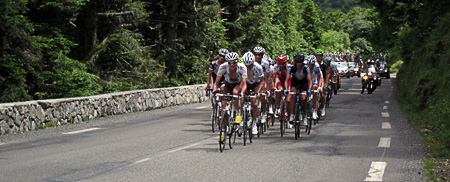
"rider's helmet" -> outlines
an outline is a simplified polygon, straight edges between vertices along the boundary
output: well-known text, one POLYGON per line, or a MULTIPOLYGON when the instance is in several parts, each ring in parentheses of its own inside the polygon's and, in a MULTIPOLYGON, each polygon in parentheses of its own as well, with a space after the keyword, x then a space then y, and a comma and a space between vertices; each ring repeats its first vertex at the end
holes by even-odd
POLYGON ((310 55, 306 58, 306 62, 311 65, 314 65, 317 61, 316 57, 314 55, 310 55))
POLYGON ((244 54, 242 58, 242 61, 246 66, 251 65, 253 65, 255 60, 255 57, 253 53, 251 52, 248 52, 244 53, 244 54))
POLYGON ((218 51, 219 55, 224 56, 228 54, 229 52, 227 49, 223 48, 218 51))
POLYGON ((315 55, 323 55, 323 50, 321 49, 316 49, 315 55))
POLYGON ((271 65, 275 65, 277 61, 269 57, 269 64, 271 65))
POLYGON ((225 56, 226 61, 230 64, 231 63, 239 62, 238 61, 239 56, 238 53, 235 52, 231 52, 225 56))
POLYGON ((277 63, 286 63, 287 61, 287 57, 284 55, 280 55, 275 59, 277 59, 277 63))
POLYGON ((265 53, 265 49, 263 47, 259 46, 258 46, 254 48, 253 51, 254 54, 264 54, 265 53))
POLYGON ((305 59, 305 55, 303 53, 299 52, 295 54, 294 57, 294 62, 299 61, 303 61, 305 59))
POLYGON ((328 56, 324 58, 325 61, 330 62, 332 61, 332 57, 330 56, 328 56))

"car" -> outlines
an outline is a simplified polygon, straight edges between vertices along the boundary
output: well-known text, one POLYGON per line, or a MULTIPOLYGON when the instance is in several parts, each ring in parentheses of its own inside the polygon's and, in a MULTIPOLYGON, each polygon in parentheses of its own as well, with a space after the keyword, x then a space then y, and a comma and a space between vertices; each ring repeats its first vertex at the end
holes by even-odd
POLYGON ((349 68, 349 76, 354 77, 352 76, 356 76, 360 77, 360 70, 359 65, 355 62, 348 62, 349 68))
POLYGON ((348 77, 348 78, 350 77, 349 72, 349 67, 347 62, 333 62, 330 64, 334 64, 336 67, 340 76, 343 77, 348 77))
POLYGON ((384 62, 380 62, 380 77, 385 77, 386 79, 390 79, 390 66, 388 66, 386 62, 382 61, 384 62))

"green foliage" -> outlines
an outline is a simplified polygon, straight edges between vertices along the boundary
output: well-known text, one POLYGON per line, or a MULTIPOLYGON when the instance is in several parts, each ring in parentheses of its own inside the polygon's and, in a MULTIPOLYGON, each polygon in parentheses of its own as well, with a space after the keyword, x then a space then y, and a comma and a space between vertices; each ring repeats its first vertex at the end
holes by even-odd
POLYGON ((304 21, 302 24, 302 29, 304 32, 304 37, 306 41, 309 45, 313 47, 317 47, 319 45, 321 36, 322 30, 320 26, 322 23, 320 19, 319 12, 317 9, 317 7, 312 0, 305 0, 307 1, 303 4, 302 19, 303 17, 304 21))
POLYGON ((349 34, 348 34, 344 32, 338 32, 333 30, 329 30, 329 31, 322 34, 320 48, 327 52, 342 52, 342 51, 350 49, 350 41, 349 34))

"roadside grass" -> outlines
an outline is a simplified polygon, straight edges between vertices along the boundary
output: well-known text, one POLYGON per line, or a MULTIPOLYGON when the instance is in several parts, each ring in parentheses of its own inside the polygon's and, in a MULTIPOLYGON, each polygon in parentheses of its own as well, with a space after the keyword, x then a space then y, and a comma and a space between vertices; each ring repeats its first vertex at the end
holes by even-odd
MULTIPOLYGON (((450 72, 441 68, 437 68, 437 70, 423 69, 415 69, 412 73, 400 68, 397 83, 399 88, 396 97, 399 104, 399 109, 407 115, 410 126, 419 132, 424 142, 426 154, 426 159, 424 159, 424 169, 428 170, 425 175, 429 181, 450 181, 450 153, 450 94, 447 93, 450 86, 448 79, 450 79, 450 72), (441 74, 434 74, 436 72, 441 74)), ((397 62, 395 64, 401 64, 397 62)))
POLYGON ((395 62, 391 65, 390 72, 391 73, 396 73, 398 72, 400 68, 403 63, 403 61, 399 60, 395 62))

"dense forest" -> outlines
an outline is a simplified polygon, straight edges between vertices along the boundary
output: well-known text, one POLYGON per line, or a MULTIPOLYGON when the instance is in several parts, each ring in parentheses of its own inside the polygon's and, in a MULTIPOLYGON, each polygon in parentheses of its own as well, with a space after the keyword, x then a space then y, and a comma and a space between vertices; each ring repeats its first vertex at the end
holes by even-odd
POLYGON ((225 48, 242 54, 258 45, 265 47, 270 56, 300 51, 310 52, 315 48, 323 48, 329 51, 358 50, 369 53, 373 50, 367 38, 374 26, 374 9, 355 7, 347 13, 339 11, 324 12, 312 1, 299 2, 295 0, 197 0, 193 1, 163 0, 146 1, 142 0, 84 0, 77 1, 65 0, 53 1, 31 0, 5 0, 0 2, 0 53, 0 102, 11 102, 42 99, 84 96, 128 90, 204 83, 206 79, 206 69, 210 60, 216 56, 218 49, 225 48))
POLYGON ((298 0, 195 0, 191 1, 173 0, 57 0, 1 0, 0 8, 0 102, 12 102, 41 99, 83 96, 129 90, 205 83, 207 66, 221 47, 241 54, 257 46, 263 46, 271 57, 281 54, 299 52, 311 53, 316 47, 329 51, 361 51, 366 58, 374 52, 390 51, 391 57, 389 64, 396 62, 402 63, 398 76, 398 98, 403 111, 407 112, 419 128, 427 128, 430 136, 426 141, 433 157, 450 157, 450 95, 448 91, 450 85, 450 1, 386 0, 298 0))

